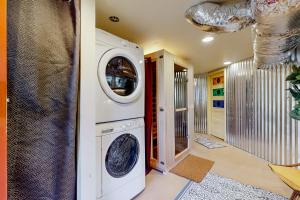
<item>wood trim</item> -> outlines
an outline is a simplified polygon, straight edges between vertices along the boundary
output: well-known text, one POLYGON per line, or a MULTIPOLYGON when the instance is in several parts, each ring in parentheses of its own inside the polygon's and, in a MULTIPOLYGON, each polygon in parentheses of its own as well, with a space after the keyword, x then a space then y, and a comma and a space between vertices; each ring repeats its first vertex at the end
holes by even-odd
POLYGON ((212 71, 208 73, 208 76, 215 76, 221 73, 224 73, 225 72, 225 68, 220 68, 222 69, 219 69, 212 71))
POLYGON ((300 163, 296 163, 296 164, 282 165, 278 165, 280 166, 289 167, 299 167, 300 165, 300 163))
POLYGON ((7 4, 6 0, 0 0, 0 57, 0 195, 0 200, 7 200, 7 132, 6 127, 7 105, 7 47, 7 25, 6 21, 7 11, 7 4))
POLYGON ((293 191, 292 196, 291 195, 290 200, 297 200, 300 196, 300 192, 296 191, 293 191))

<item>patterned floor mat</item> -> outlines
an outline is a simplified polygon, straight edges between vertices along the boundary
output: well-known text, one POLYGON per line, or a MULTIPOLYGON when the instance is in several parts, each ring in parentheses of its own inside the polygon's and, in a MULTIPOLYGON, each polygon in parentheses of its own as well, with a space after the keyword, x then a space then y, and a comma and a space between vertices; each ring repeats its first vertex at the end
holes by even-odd
POLYGON ((210 173, 208 173, 204 180, 201 183, 189 182, 186 186, 178 195, 175 200, 287 200, 287 198, 264 190, 251 185, 246 185, 234 180, 226 178, 210 173))
POLYGON ((222 144, 211 140, 207 138, 202 136, 203 137, 199 137, 195 139, 195 143, 196 142, 210 149, 221 148, 226 147, 226 146, 222 144))

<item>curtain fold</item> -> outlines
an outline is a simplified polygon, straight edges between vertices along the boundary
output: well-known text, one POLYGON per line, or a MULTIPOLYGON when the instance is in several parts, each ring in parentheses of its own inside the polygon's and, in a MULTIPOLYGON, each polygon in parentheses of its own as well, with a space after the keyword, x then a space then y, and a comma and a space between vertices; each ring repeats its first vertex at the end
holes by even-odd
POLYGON ((28 0, 8 0, 8 97, 10 101, 8 105, 8 198, 12 200, 68 200, 76 199, 76 141, 78 89, 79 79, 79 37, 80 23, 79 0, 67 1, 57 0, 53 1, 43 0, 36 1, 28 0))

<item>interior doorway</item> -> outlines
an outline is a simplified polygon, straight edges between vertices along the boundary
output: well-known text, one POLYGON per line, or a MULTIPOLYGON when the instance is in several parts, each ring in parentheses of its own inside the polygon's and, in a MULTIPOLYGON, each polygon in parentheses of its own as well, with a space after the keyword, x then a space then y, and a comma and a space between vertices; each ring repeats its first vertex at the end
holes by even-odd
POLYGON ((219 70, 214 72, 211 72, 208 77, 208 109, 208 133, 213 135, 219 138, 224 140, 225 138, 226 129, 225 104, 225 84, 224 69, 219 70))
POLYGON ((152 115, 151 134, 151 144, 152 148, 151 155, 151 159, 155 162, 159 159, 158 156, 158 131, 157 112, 157 69, 156 62, 154 61, 152 62, 151 63, 151 71, 152 79, 151 84, 152 96, 151 101, 152 99, 152 115))
POLYGON ((180 66, 175 64, 174 69, 174 103, 175 111, 174 115, 175 123, 175 156, 176 156, 185 151, 188 147, 188 109, 187 86, 188 80, 187 75, 188 73, 186 68, 180 66))
POLYGON ((151 58, 145 59, 145 96, 146 94, 145 103, 145 131, 146 135, 145 139, 146 149, 146 174, 153 168, 157 168, 157 163, 159 159, 158 133, 158 125, 157 106, 158 102, 157 93, 157 68, 156 61, 152 61, 151 58))

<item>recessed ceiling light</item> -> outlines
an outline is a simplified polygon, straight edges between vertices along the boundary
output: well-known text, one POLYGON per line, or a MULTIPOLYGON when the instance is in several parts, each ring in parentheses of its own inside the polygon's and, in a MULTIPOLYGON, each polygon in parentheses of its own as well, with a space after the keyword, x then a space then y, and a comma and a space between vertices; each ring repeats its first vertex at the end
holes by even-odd
POLYGON ((229 61, 228 61, 226 61, 225 60, 224 65, 229 65, 233 63, 229 61))
POLYGON ((202 42, 206 43, 210 42, 214 40, 214 37, 210 36, 208 36, 204 38, 203 37, 202 42))
POLYGON ((109 19, 110 21, 115 22, 119 22, 120 21, 119 17, 115 16, 110 16, 109 19))

